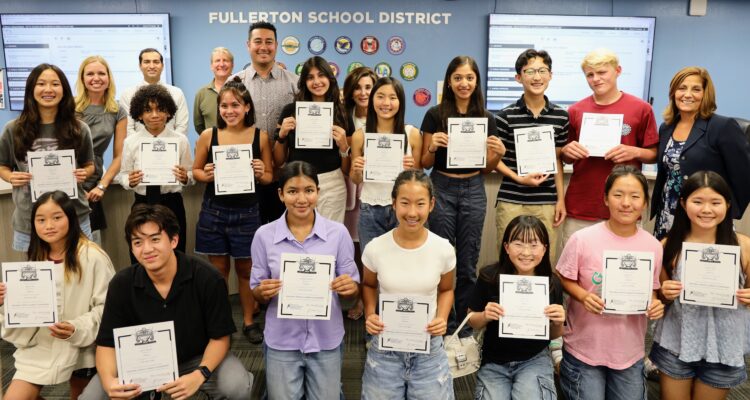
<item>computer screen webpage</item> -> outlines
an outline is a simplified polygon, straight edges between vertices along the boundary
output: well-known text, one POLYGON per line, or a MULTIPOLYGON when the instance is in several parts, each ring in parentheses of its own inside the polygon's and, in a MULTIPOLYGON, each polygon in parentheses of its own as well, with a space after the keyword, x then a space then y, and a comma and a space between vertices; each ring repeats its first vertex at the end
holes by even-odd
POLYGON ((515 61, 521 52, 530 48, 547 51, 551 55, 553 76, 546 94, 550 100, 563 106, 572 104, 591 94, 581 69, 581 61, 588 52, 598 48, 608 48, 618 55, 622 69, 618 82, 618 88, 648 101, 654 36, 655 17, 611 17, 490 14, 489 30, 487 78, 487 109, 498 110, 517 100, 523 92, 521 85, 515 81, 515 61))
POLYGON ((118 95, 126 88, 142 82, 143 78, 138 66, 138 53, 145 48, 157 48, 164 56, 163 82, 172 84, 171 51, 168 14, 2 14, 0 18, 2 29, 7 81, 6 91, 11 109, 19 111, 23 108, 23 97, 26 80, 31 70, 40 63, 53 63, 63 70, 74 92, 79 65, 89 55, 100 55, 107 60, 117 83, 118 95))

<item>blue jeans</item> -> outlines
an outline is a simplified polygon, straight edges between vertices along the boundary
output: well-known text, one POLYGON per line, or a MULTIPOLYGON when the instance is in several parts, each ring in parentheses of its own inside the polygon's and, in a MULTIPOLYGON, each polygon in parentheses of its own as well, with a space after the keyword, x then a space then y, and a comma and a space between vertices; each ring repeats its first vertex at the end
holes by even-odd
POLYGON ((449 400, 454 399, 453 382, 446 354, 443 345, 443 338, 439 336, 431 337, 431 343, 430 354, 384 351, 378 349, 378 337, 374 336, 371 340, 368 351, 362 383, 362 400, 432 399, 449 400))
POLYGON ((482 231, 486 212, 486 198, 483 175, 479 174, 468 178, 454 178, 446 176, 434 170, 431 175, 436 201, 435 207, 429 217, 429 229, 436 234, 448 240, 456 249, 456 281, 454 309, 451 313, 448 323, 448 334, 452 333, 465 318, 470 298, 476 279, 476 269, 480 251, 482 231))
POLYGON ((483 365, 478 372, 474 400, 522 400, 527 399, 556 400, 557 396, 554 381, 553 368, 548 349, 545 349, 528 360, 505 363, 501 364, 489 363, 483 365))
POLYGON ((391 205, 383 206, 360 203, 360 212, 358 228, 360 248, 363 253, 366 246, 371 240, 388 232, 395 228, 399 224, 391 205))
POLYGON ((563 358, 560 368, 560 387, 568 400, 646 400, 646 384, 643 360, 641 359, 631 366, 623 370, 617 370, 602 366, 591 366, 577 359, 563 349, 563 358))
MULTIPOLYGON (((30 234, 21 232, 14 230, 12 248, 17 251, 22 252, 26 252, 30 245, 30 234)), ((82 218, 79 218, 79 224, 82 232, 89 240, 93 240, 92 237, 92 232, 90 220, 88 214, 82 218)))
POLYGON ((264 350, 266 369, 266 381, 267 399, 272 400, 296 400, 304 398, 308 400, 324 400, 339 399, 341 395, 341 376, 342 354, 341 346, 331 350, 325 350, 313 353, 303 353, 299 351, 292 351, 276 350, 264 345, 264 350))

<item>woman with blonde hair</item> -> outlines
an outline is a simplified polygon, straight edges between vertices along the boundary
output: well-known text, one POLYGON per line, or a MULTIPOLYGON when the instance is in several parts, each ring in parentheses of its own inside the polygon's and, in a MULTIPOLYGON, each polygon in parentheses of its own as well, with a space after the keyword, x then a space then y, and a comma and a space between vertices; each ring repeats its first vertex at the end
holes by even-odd
POLYGON ((106 228, 105 214, 100 201, 104 195, 109 185, 116 176, 120 168, 122 149, 126 134, 127 120, 127 112, 118 103, 115 99, 115 83, 109 66, 106 60, 97 54, 88 57, 82 61, 77 75, 75 105, 77 117, 89 126, 93 142, 95 171, 83 184, 91 211, 90 218, 93 232, 106 228), (104 174, 103 157, 114 137, 113 156, 112 161, 104 174))
POLYGON ((739 219, 750 201, 750 188, 747 184, 746 171, 750 170, 750 143, 735 120, 715 113, 716 105, 714 85, 708 72, 705 68, 693 66, 684 68, 677 72, 670 82, 669 91, 669 103, 663 114, 664 121, 659 130, 659 144, 657 160, 658 171, 651 206, 651 218, 656 217, 654 235, 659 239, 664 238, 672 225, 675 210, 680 197, 682 181, 697 171, 705 170, 717 172, 729 185, 733 193, 732 218, 739 219))

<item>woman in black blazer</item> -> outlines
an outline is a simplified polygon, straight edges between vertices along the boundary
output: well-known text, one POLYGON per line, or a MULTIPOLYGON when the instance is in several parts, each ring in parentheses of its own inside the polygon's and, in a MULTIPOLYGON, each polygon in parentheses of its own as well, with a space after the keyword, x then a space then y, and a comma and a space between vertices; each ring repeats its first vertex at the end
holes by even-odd
POLYGON ((669 103, 663 114, 665 122, 660 126, 659 133, 660 138, 657 161, 658 172, 652 198, 651 217, 656 217, 654 235, 661 240, 671 227, 683 180, 697 171, 708 170, 718 173, 729 183, 733 193, 731 208, 733 218, 740 219, 750 200, 750 180, 747 175, 750 170, 750 142, 735 120, 716 114, 715 91, 711 78, 706 69, 699 67, 686 67, 676 73, 670 84, 669 93, 669 103))

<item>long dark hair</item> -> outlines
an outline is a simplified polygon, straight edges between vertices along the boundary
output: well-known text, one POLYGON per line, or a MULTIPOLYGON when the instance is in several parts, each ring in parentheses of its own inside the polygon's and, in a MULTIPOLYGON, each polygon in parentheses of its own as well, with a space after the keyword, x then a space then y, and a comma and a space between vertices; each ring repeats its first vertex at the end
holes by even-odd
POLYGON ((486 112, 482 90, 481 76, 476 62, 471 56, 458 56, 453 58, 447 67, 443 83, 443 95, 442 100, 438 107, 439 114, 441 119, 442 129, 446 129, 447 119, 458 115, 456 103, 456 98, 450 86, 451 76, 458 68, 464 65, 469 65, 476 76, 476 86, 471 96, 467 110, 466 116, 471 117, 485 117, 486 112))
POLYGON ((39 237, 35 224, 35 219, 37 211, 41 205, 52 202, 58 205, 62 210, 68 220, 68 232, 65 244, 65 255, 64 260, 66 281, 70 278, 70 275, 77 274, 80 282, 80 263, 78 257, 78 249, 79 245, 87 241, 81 229, 73 200, 71 200, 65 192, 59 191, 43 193, 34 204, 31 211, 32 227, 30 235, 30 244, 26 254, 29 261, 47 261, 51 250, 50 245, 39 237))
POLYGON ((559 293, 562 289, 561 283, 557 277, 553 272, 550 259, 550 242, 548 232, 542 221, 537 217, 529 215, 519 215, 511 220, 504 232, 501 246, 499 250, 500 254, 498 263, 486 266, 480 270, 479 278, 488 283, 494 288, 493 293, 499 290, 499 274, 506 274, 516 275, 517 271, 505 249, 505 245, 517 240, 528 243, 536 239, 540 243, 544 245, 546 250, 540 262, 534 269, 534 275, 539 276, 546 276, 550 278, 550 290, 554 293, 559 293))
MULTIPOLYGON (((682 252, 682 244, 691 230, 691 222, 682 204, 687 201, 691 194, 699 189, 706 188, 712 189, 724 198, 728 206, 732 203, 732 195, 730 187, 720 175, 712 171, 698 171, 693 174, 682 184, 679 202, 675 211, 673 224, 666 237, 663 258, 663 268, 671 279, 673 271, 673 266, 682 252)), ((738 245, 738 240, 733 225, 731 214, 727 213, 724 219, 717 225, 715 244, 738 245)))
POLYGON ((337 80, 328 62, 323 58, 319 56, 314 56, 305 61, 301 69, 298 85, 299 92, 296 96, 296 101, 312 101, 313 96, 307 87, 307 78, 311 70, 315 68, 322 72, 329 79, 329 87, 325 95, 324 101, 333 103, 334 107, 334 124, 339 126, 348 132, 348 124, 340 100, 340 92, 337 80))
POLYGON ((60 68, 51 64, 43 63, 38 65, 32 70, 27 78, 24 95, 24 107, 16 122, 14 133, 14 151, 16 159, 21 160, 26 159, 26 154, 31 148, 40 131, 41 118, 34 92, 36 84, 41 74, 47 70, 52 70, 58 76, 63 92, 54 121, 56 138, 58 142, 58 149, 78 149, 82 143, 81 126, 75 115, 75 101, 67 78, 60 68))
POLYGON ((399 101, 399 109, 395 117, 394 122, 393 133, 401 134, 405 133, 405 107, 406 109, 404 89, 402 85, 396 78, 384 77, 378 79, 371 91, 368 104, 366 126, 366 132, 377 132, 377 125, 378 117, 374 107, 374 98, 380 88, 384 86, 391 85, 395 92, 399 101))
POLYGON ((226 121, 224 121, 220 114, 220 109, 221 99, 224 94, 228 92, 232 93, 234 97, 246 105, 250 105, 250 110, 245 115, 243 119, 243 124, 246 128, 252 126, 255 122, 255 108, 250 94, 239 76, 235 76, 234 78, 226 82, 219 92, 217 104, 217 126, 219 129, 223 129, 227 127, 226 121))

